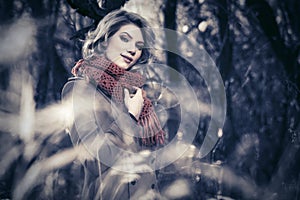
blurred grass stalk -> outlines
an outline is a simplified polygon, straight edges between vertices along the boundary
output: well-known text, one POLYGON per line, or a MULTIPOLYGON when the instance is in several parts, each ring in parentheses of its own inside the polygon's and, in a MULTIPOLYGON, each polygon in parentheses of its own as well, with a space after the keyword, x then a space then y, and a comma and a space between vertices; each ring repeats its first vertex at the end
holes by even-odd
POLYGON ((71 109, 68 103, 62 104, 59 102, 38 110, 35 109, 34 92, 34 79, 25 69, 11 69, 10 81, 7 90, 3 92, 1 100, 2 102, 0 114, 1 118, 0 127, 2 141, 1 154, 3 155, 0 162, 1 171, 0 175, 1 179, 7 172, 14 174, 12 199, 24 199, 31 191, 34 187, 41 183, 47 174, 56 169, 58 169, 70 163, 78 157, 82 147, 73 148, 69 148, 65 150, 59 150, 54 155, 48 152, 49 145, 55 145, 55 142, 59 142, 64 136, 64 131, 66 126, 67 118, 70 117, 71 109), (16 162, 16 167, 11 166, 16 162))
POLYGON ((39 161, 34 164, 29 168, 24 176, 18 183, 15 188, 13 192, 13 199, 19 200, 20 199, 24 199, 26 196, 31 190, 33 188, 37 185, 41 183, 42 180, 44 180, 45 176, 50 172, 56 169, 58 169, 70 163, 77 158, 80 153, 81 152, 83 147, 79 146, 74 148, 70 148, 55 154, 52 156, 43 160, 39 161))
POLYGON ((30 142, 32 140, 34 133, 35 112, 35 103, 33 97, 34 92, 33 91, 32 77, 27 73, 23 70, 21 72, 21 90, 20 109, 20 113, 19 130, 20 138, 26 143, 30 142))

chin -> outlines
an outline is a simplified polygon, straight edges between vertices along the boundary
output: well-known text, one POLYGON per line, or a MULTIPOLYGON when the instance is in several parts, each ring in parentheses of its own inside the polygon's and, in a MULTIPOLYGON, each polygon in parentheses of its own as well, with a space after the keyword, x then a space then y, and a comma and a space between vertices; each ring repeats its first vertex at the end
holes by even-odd
POLYGON ((125 64, 121 65, 119 65, 120 67, 126 70, 131 67, 129 66, 131 65, 125 64))
POLYGON ((128 65, 129 64, 127 64, 123 62, 114 62, 116 65, 122 68, 126 69, 128 65))
POLYGON ((130 63, 130 64, 123 62, 119 62, 121 63, 116 63, 118 66, 124 69, 127 69, 129 68, 134 64, 130 63))

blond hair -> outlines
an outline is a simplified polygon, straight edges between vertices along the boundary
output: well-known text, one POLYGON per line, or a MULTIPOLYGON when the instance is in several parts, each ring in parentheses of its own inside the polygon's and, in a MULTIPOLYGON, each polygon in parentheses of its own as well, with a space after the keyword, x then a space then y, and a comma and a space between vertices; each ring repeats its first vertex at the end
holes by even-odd
POLYGON ((106 49, 103 43, 106 43, 110 37, 114 35, 122 26, 126 25, 131 24, 135 25, 140 28, 143 35, 143 38, 145 42, 145 48, 143 48, 141 56, 137 63, 143 63, 147 62, 152 55, 151 50, 153 48, 155 37, 154 33, 150 27, 149 23, 145 19, 139 15, 135 13, 130 12, 123 10, 117 10, 109 13, 99 22, 96 28, 88 33, 83 46, 82 51, 83 59, 93 54, 96 50, 100 53, 104 53, 105 49, 106 49))

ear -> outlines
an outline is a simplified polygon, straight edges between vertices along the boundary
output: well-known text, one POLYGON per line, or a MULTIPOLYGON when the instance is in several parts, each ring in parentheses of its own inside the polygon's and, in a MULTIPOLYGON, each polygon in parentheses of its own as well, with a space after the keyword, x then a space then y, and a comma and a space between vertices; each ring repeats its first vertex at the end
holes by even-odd
POLYGON ((102 43, 101 41, 101 46, 106 48, 108 46, 108 42, 107 41, 103 41, 102 43))
POLYGON ((96 50, 97 48, 97 51, 101 52, 105 51, 108 45, 108 43, 104 41, 100 43, 99 42, 99 46, 98 44, 96 50))

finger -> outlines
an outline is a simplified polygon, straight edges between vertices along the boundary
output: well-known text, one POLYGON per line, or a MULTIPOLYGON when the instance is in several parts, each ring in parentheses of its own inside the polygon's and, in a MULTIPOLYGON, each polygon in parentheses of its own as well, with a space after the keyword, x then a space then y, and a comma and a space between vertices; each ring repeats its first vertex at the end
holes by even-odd
POLYGON ((130 97, 130 95, 128 89, 125 88, 124 91, 124 98, 125 104, 127 102, 130 97))
POLYGON ((126 87, 124 90, 124 94, 125 96, 129 96, 129 91, 126 87))
POLYGON ((141 88, 137 88, 136 95, 142 95, 142 89, 141 88))

